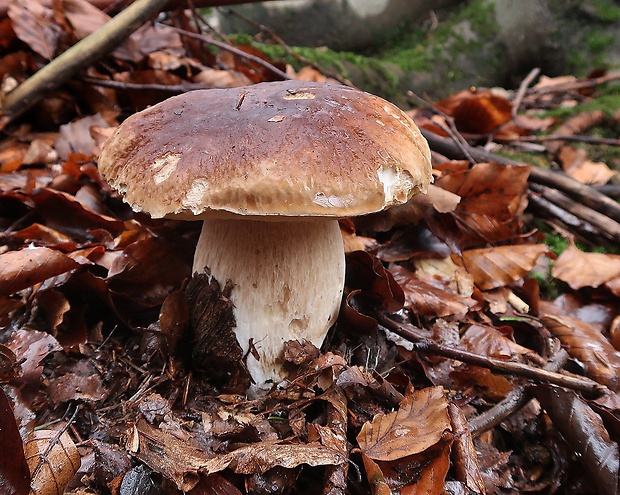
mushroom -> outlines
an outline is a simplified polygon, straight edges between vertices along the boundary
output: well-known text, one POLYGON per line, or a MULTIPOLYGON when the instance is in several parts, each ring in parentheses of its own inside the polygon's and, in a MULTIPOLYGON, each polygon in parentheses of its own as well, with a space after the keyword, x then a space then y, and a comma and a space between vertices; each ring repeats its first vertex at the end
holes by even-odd
POLYGON ((285 81, 258 84, 240 88, 197 90, 171 98, 127 118, 104 144, 99 160, 99 172, 135 211, 145 211, 155 218, 163 217, 204 221, 193 262, 193 273, 209 272, 221 285, 232 282, 236 338, 247 357, 247 368, 253 380, 251 395, 260 395, 286 377, 282 367, 283 344, 290 340, 305 340, 320 347, 339 310, 344 283, 345 259, 338 218, 372 213, 407 201, 413 194, 425 191, 431 179, 430 150, 418 128, 403 111, 381 98, 356 89, 335 84, 285 81))

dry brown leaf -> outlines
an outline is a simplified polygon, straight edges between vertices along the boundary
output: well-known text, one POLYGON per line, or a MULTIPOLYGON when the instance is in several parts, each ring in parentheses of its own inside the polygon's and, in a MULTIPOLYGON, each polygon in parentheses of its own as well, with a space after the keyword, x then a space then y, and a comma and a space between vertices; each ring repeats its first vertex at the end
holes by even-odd
POLYGON ((205 67, 197 74, 192 78, 193 82, 205 84, 215 88, 226 88, 243 86, 251 84, 250 79, 242 73, 234 70, 217 69, 205 67))
POLYGON ((453 118, 457 129, 462 132, 477 134, 488 134, 512 118, 512 104, 506 97, 488 89, 467 89, 451 95, 435 104, 453 118))
POLYGON ((538 355, 532 350, 522 346, 507 337, 494 327, 477 324, 470 324, 461 337, 459 346, 471 352, 478 354, 500 359, 526 361, 531 357, 535 363, 538 359, 538 355))
POLYGON ((442 495, 445 491, 445 480, 450 464, 450 449, 452 442, 449 438, 442 440, 423 452, 392 461, 375 461, 362 453, 364 467, 372 489, 373 495, 388 495, 397 493, 401 495, 442 495))
POLYGON ((79 153, 86 156, 95 156, 98 151, 97 145, 91 134, 91 127, 104 128, 108 125, 101 115, 97 115, 87 116, 73 122, 60 126, 60 135, 55 144, 55 149, 58 154, 63 160, 68 160, 70 153, 79 153))
POLYGON ((270 440, 257 443, 251 443, 227 453, 214 455, 210 452, 206 452, 193 438, 181 439, 172 432, 152 426, 146 420, 140 420, 128 437, 128 449, 155 471, 174 481, 180 490, 188 491, 197 485, 199 479, 198 472, 210 474, 222 471, 228 468, 239 474, 263 473, 276 466, 291 468, 304 464, 312 466, 337 465, 347 461, 339 452, 315 442, 306 444, 288 444, 270 440))
POLYGON ((28 248, 17 251, 10 251, 0 255, 0 295, 8 295, 34 285, 47 279, 67 272, 81 266, 76 261, 58 251, 43 247, 28 248))
POLYGON ((373 460, 386 461, 392 461, 422 452, 437 443, 446 431, 451 430, 450 420, 447 410, 448 404, 442 387, 430 387, 415 391, 401 402, 399 409, 393 413, 376 415, 371 422, 365 423, 357 437, 358 442, 363 453, 373 460))
POLYGON ((572 289, 576 290, 586 287, 595 287, 605 286, 613 292, 616 296, 620 296, 620 255, 597 253, 587 253, 580 250, 573 246, 569 246, 557 259, 554 264, 552 271, 554 277, 567 283, 572 289))
POLYGON ((80 466, 80 457, 77 447, 66 432, 61 433, 53 430, 38 430, 31 433, 25 445, 25 456, 32 475, 31 486, 31 495, 62 495, 67 485, 80 466))
POLYGON ((481 290, 493 289, 511 284, 527 275, 534 267, 539 257, 548 252, 548 248, 542 244, 524 245, 503 246, 481 249, 474 249, 463 252, 462 259, 464 266, 473 277, 476 284, 481 290))
POLYGON ((587 151, 569 146, 563 146, 559 153, 559 159, 565 172, 579 182, 592 185, 605 185, 610 179, 618 174, 618 172, 611 170, 608 165, 602 162, 593 162, 587 158, 587 151))

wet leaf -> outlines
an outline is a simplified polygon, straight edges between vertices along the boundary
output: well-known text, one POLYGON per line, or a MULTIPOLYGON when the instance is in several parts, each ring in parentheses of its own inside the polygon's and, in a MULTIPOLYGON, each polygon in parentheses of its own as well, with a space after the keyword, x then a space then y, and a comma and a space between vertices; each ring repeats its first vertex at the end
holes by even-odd
POLYGON ((0 295, 8 295, 32 286, 47 279, 70 271, 80 266, 76 261, 58 251, 44 247, 37 247, 8 252, 0 255, 0 295))
POLYGON ((51 335, 45 332, 33 330, 20 329, 14 333, 7 345, 14 353, 17 358, 20 362, 21 373, 17 379, 18 383, 28 384, 37 387, 43 378, 42 374, 43 370, 42 360, 51 353, 62 349, 57 340, 51 335))
POLYGON ((471 306, 475 305, 475 301, 469 297, 461 295, 452 291, 450 285, 450 281, 442 282, 437 276, 429 279, 434 283, 433 285, 401 266, 395 265, 389 269, 396 280, 403 289, 406 302, 404 306, 414 310, 416 314, 421 314, 427 316, 437 316, 441 317, 458 314, 466 314, 471 306))
POLYGON ((0 489, 4 495, 28 495, 30 488, 30 471, 24 455, 23 445, 13 412, 10 403, 1 387, 0 389, 0 445, 2 445, 0 452, 0 489))
POLYGON ((547 302, 541 306, 541 320, 554 336, 559 338, 563 346, 573 358, 577 360, 584 369, 587 375, 598 382, 606 385, 616 391, 620 383, 620 354, 602 334, 593 326, 577 318, 564 315, 547 302))
POLYGON ((32 475, 31 487, 32 495, 62 495, 69 482, 80 466, 80 457, 77 447, 66 432, 61 433, 53 430, 36 430, 30 435, 25 446, 25 456, 32 475))
POLYGON ((545 385, 539 385, 532 389, 534 394, 568 443, 580 457, 583 464, 594 482, 598 492, 602 495, 617 495, 619 491, 619 481, 620 457, 618 444, 610 440, 601 418, 573 391, 545 385))
POLYGON ((360 448, 365 455, 374 460, 387 461, 392 461, 422 452, 437 443, 446 431, 451 429, 449 417, 447 411, 448 403, 441 387, 431 387, 415 391, 401 402, 398 411, 383 415, 377 415, 371 422, 364 424, 357 438, 360 448))

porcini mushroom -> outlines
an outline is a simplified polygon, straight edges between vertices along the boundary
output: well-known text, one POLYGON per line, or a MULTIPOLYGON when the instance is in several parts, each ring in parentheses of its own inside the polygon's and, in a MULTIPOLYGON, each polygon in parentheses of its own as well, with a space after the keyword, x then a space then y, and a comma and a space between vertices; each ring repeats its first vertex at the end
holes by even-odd
POLYGON ((209 272, 222 286, 231 280, 237 341, 246 353, 252 341, 259 358, 248 352, 247 368, 254 382, 252 394, 260 394, 284 378, 281 360, 284 341, 304 339, 319 347, 338 314, 344 283, 345 262, 342 240, 337 219, 376 212, 407 201, 413 194, 425 191, 431 179, 430 148, 411 119, 393 104, 365 92, 336 84, 288 81, 258 84, 241 88, 198 90, 173 97, 127 118, 106 142, 99 159, 99 172, 135 211, 144 211, 153 216, 204 221, 196 250, 193 273, 209 272))

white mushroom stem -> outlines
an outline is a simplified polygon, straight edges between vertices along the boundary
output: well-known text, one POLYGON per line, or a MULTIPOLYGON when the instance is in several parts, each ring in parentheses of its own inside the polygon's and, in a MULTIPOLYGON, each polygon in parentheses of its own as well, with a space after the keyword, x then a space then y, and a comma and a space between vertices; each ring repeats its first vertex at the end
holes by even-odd
POLYGON ((234 285, 231 296, 234 307, 237 340, 247 356, 247 368, 254 382, 249 394, 259 395, 285 378, 282 363, 283 344, 290 340, 306 340, 320 348, 328 330, 337 317, 343 291, 345 267, 343 243, 337 219, 323 219, 280 221, 234 220, 205 220, 195 253, 193 273, 203 273, 207 267, 222 287, 230 279, 234 285), (251 342, 258 353, 259 360, 247 352, 251 342))

